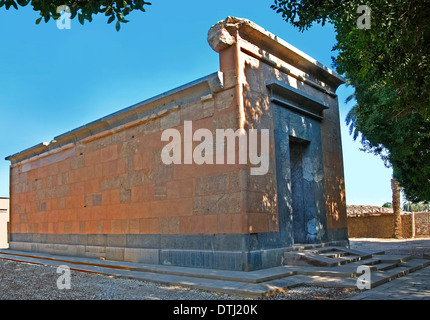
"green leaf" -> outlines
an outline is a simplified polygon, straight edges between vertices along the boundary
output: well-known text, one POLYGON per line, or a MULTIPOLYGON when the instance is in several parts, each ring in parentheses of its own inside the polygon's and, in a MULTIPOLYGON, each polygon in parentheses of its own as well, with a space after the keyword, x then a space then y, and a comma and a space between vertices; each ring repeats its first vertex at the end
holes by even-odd
POLYGON ((115 27, 118 32, 120 29, 120 21, 118 20, 115 27))
POLYGON ((72 10, 71 14, 70 19, 73 20, 77 14, 77 11, 72 10))
POLYGON ((84 15, 80 13, 78 15, 78 21, 82 24, 80 25, 84 25, 84 15))
POLYGON ((38 18, 35 22, 37 24, 39 24, 41 21, 43 17, 38 18))
POLYGON ((28 0, 17 0, 17 2, 21 7, 22 5, 22 7, 27 5, 30 1, 28 0))
POLYGON ((108 19, 107 23, 109 24, 111 23, 115 20, 115 16, 113 15, 108 19))

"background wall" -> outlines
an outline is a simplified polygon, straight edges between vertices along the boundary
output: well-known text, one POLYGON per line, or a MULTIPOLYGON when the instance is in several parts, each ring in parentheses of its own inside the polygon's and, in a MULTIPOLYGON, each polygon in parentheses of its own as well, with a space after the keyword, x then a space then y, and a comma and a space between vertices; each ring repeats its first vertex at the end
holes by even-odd
POLYGON ((8 246, 7 223, 8 225, 9 219, 9 199, 7 198, 0 198, 0 248, 7 248, 8 246))
MULTIPOLYGON (((393 236, 394 218, 392 212, 386 213, 375 213, 364 215, 348 216, 348 228, 349 236, 353 238, 358 238, 362 237, 367 238, 390 238, 393 236)), ((423 236, 430 236, 430 212, 416 212, 414 213, 404 213, 401 215, 402 225, 402 238, 409 238, 423 236)))

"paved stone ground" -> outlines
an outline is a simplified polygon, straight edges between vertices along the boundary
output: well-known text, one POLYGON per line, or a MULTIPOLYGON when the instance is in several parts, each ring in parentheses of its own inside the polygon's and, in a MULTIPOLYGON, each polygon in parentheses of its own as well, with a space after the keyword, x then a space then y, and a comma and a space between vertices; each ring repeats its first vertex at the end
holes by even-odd
MULTIPOLYGON (((366 290, 356 295, 352 295, 346 299, 351 300, 430 300, 430 267, 425 268, 414 272, 407 275, 384 284, 370 290, 366 290)), ((430 237, 424 238, 404 239, 354 238, 350 239, 351 247, 358 250, 369 251, 383 250, 388 254, 400 254, 413 255, 414 257, 421 258, 425 255, 430 256, 430 237)))
POLYGON ((371 251, 384 250, 386 254, 412 255, 417 258, 423 258, 424 254, 430 255, 430 237, 421 237, 423 238, 405 239, 394 239, 372 238, 350 238, 350 242, 351 248, 358 250, 367 251, 371 251))
POLYGON ((374 288, 371 290, 366 290, 359 294, 348 297, 347 300, 430 300, 430 266, 422 269, 374 288))

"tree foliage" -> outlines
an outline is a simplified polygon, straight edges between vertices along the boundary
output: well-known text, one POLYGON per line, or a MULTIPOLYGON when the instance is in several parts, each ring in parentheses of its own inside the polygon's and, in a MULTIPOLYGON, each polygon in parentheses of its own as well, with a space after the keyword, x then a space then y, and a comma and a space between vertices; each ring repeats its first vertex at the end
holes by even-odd
POLYGON ((430 202, 425 202, 413 203, 409 201, 404 201, 402 207, 403 210, 409 212, 429 212, 430 210, 430 202))
POLYGON ((392 208, 392 203, 390 202, 385 202, 382 206, 382 207, 387 208, 392 208))
POLYGON ((13 8, 17 9, 24 6, 31 5, 35 11, 40 12, 40 17, 36 20, 36 24, 39 24, 42 20, 48 22, 51 18, 56 19, 60 18, 60 13, 56 10, 61 6, 67 6, 70 10, 71 15, 70 19, 77 17, 78 21, 83 25, 85 21, 91 22, 93 18, 93 15, 104 14, 107 18, 107 24, 116 21, 115 26, 116 30, 119 31, 121 23, 125 23, 129 22, 125 18, 128 14, 135 10, 139 10, 145 12, 145 6, 151 5, 151 3, 140 0, 56 0, 0 0, 0 8, 5 6, 6 10, 13 8))
POLYGON ((412 201, 430 200, 430 83, 429 70, 430 48, 430 0, 375 0, 371 1, 355 0, 275 0, 271 8, 282 15, 283 19, 303 31, 308 29, 315 23, 324 24, 331 23, 335 29, 337 42, 333 48, 338 54, 333 60, 334 68, 347 79, 347 84, 354 87, 354 94, 346 100, 357 101, 346 117, 346 121, 354 138, 361 137, 362 149, 381 156, 387 166, 393 166, 393 175, 403 188, 407 198, 412 201), (357 21, 362 13, 356 11, 360 5, 367 5, 370 9, 370 29, 358 28, 357 21))

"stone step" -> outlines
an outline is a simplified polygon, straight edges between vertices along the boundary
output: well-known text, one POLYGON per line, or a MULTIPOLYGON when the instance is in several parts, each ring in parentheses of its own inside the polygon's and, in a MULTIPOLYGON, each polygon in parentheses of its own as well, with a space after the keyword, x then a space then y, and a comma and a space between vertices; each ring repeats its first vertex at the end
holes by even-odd
POLYGON ((385 271, 398 267, 398 263, 393 263, 387 262, 389 263, 380 263, 376 265, 375 266, 378 272, 379 271, 385 271))
POLYGON ((317 267, 326 266, 334 266, 339 265, 332 259, 315 253, 309 252, 296 251, 298 252, 285 252, 282 264, 292 266, 319 266, 317 267))
POLYGON ((349 255, 351 254, 345 251, 334 250, 332 251, 327 252, 323 253, 320 253, 320 255, 330 258, 339 258, 344 257, 349 255))
POLYGON ((412 255, 381 255, 377 257, 379 258, 382 263, 396 263, 405 262, 414 258, 412 255))
POLYGON ((63 256, 40 253, 20 252, 12 250, 0 250, 0 258, 21 262, 36 263, 43 263, 56 265, 65 264, 84 266, 89 266, 99 268, 98 270, 109 269, 116 269, 125 270, 133 272, 143 272, 165 274, 191 277, 244 282, 255 283, 268 281, 279 278, 286 277, 293 275, 295 271, 281 266, 273 268, 246 272, 216 269, 212 269, 185 267, 165 265, 146 264, 121 261, 102 260, 91 258, 63 256))
POLYGON ((398 278, 415 271, 421 269, 430 265, 430 261, 423 259, 411 259, 407 262, 400 263, 395 267, 380 271, 371 272, 370 277, 371 288, 375 287, 398 278))
POLYGON ((343 250, 347 251, 351 254, 355 255, 371 257, 377 255, 384 255, 385 253, 385 251, 377 250, 379 251, 364 251, 348 248, 343 249, 343 250))
POLYGON ((376 265, 381 263, 381 260, 377 258, 372 257, 370 258, 366 258, 359 261, 350 263, 348 266, 355 267, 357 268, 358 266, 363 265, 371 266, 375 266, 376 269, 376 265))
MULTIPOLYGON (((430 260, 420 259, 412 259, 407 262, 403 262, 398 264, 384 264, 385 268, 381 266, 381 270, 374 270, 369 274, 370 288, 373 288, 406 275, 423 268, 430 266, 430 260)), ((357 284, 360 280, 360 274, 356 274, 356 276, 339 281, 339 277, 327 274, 326 275, 320 274, 322 275, 308 275, 308 277, 312 278, 314 285, 357 288, 357 284)))
POLYGON ((342 248, 343 250, 344 248, 335 247, 331 246, 328 246, 324 247, 311 249, 303 250, 302 251, 315 253, 322 254, 328 254, 336 252, 341 252, 342 248))
POLYGON ((376 260, 369 263, 367 260, 357 262, 333 267, 321 267, 317 268, 313 267, 290 267, 290 270, 294 270, 296 275, 303 275, 326 276, 332 276, 337 277, 352 278, 356 277, 361 274, 357 272, 359 267, 364 265, 368 266, 371 272, 384 271, 398 267, 399 267, 399 263, 381 263, 376 260))
POLYGON ((286 248, 285 249, 286 252, 291 251, 297 251, 315 249, 325 250, 329 250, 334 247, 345 247, 345 249, 348 244, 348 241, 334 241, 326 243, 310 244, 295 244, 290 247, 286 248))
POLYGON ((428 266, 430 266, 430 260, 426 259, 422 259, 414 258, 404 262, 400 263, 398 266, 401 268, 407 268, 412 272, 428 266))
POLYGON ((345 254, 363 256, 369 256, 383 254, 386 252, 382 251, 362 251, 354 249, 348 248, 349 247, 329 246, 331 245, 325 246, 309 245, 307 245, 312 247, 300 247, 303 249, 297 250, 291 250, 291 248, 289 248, 285 249, 285 252, 297 251, 313 253, 320 254, 326 254, 344 252, 345 254))
POLYGON ((301 266, 285 266, 290 270, 294 271, 294 275, 320 276, 328 276, 342 278, 351 278, 356 276, 357 269, 346 266, 330 267, 323 267, 301 266))
MULTIPOLYGON (((373 270, 370 274, 370 288, 373 288, 418 270, 430 266, 430 260, 420 259, 412 259, 405 263, 401 263, 398 265, 392 264, 389 269, 381 270, 373 270)), ((347 277, 343 278, 339 277, 339 274, 326 272, 318 272, 312 273, 310 272, 301 274, 295 277, 296 280, 300 278, 304 283, 311 283, 318 286, 331 287, 357 288, 357 282, 361 279, 357 278, 361 275, 355 273, 353 277, 347 277)))
POLYGON ((336 249, 330 249, 329 251, 313 250, 291 251, 284 252, 284 256, 283 265, 292 265, 329 267, 333 267, 355 262, 370 258, 373 256, 363 252, 359 252, 352 250, 344 248, 340 249, 338 248, 336 249))
POLYGON ((381 265, 378 267, 385 269, 393 268, 392 263, 397 263, 409 260, 411 256, 390 255, 386 255, 384 251, 365 252, 345 247, 340 247, 327 245, 325 246, 303 245, 301 250, 286 250, 284 253, 283 265, 302 266, 335 267, 353 263, 357 265, 364 264, 362 261, 366 260, 367 264, 388 263, 387 265, 381 265), (375 259, 372 261, 368 261, 368 259, 375 259))
POLYGON ((292 246, 285 249, 286 252, 293 251, 297 251, 308 250, 312 249, 321 248, 325 246, 322 244, 294 244, 296 245, 292 245, 292 246))

